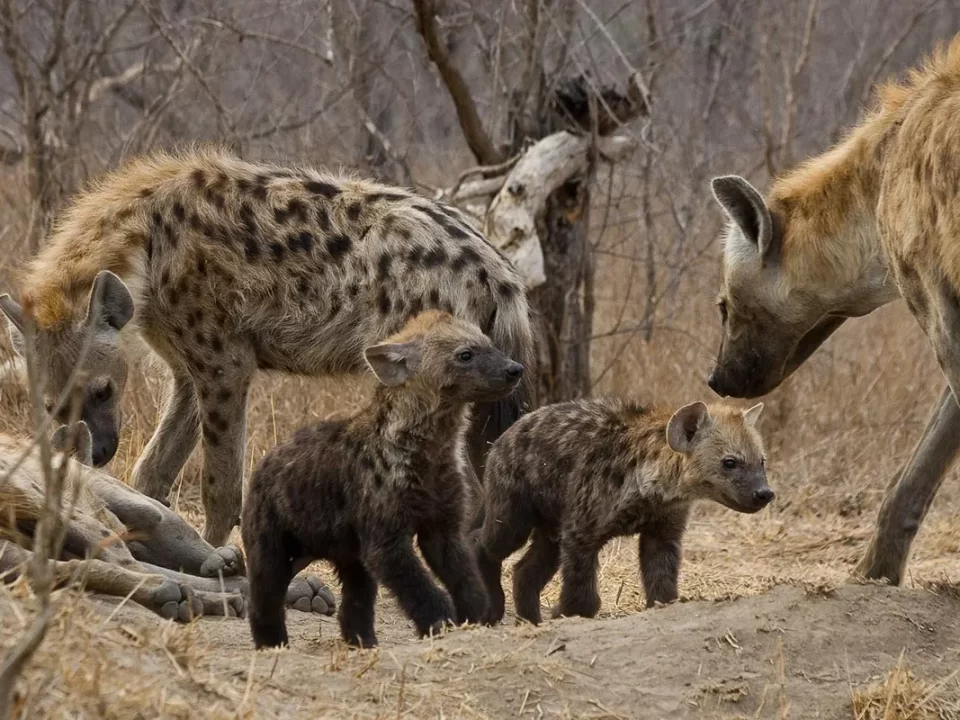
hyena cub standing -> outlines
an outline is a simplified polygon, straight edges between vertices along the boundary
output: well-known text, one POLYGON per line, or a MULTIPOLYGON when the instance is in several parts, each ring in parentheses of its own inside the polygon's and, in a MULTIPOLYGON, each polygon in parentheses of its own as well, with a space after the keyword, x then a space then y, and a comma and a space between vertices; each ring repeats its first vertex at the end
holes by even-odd
POLYGON ((488 602, 474 560, 464 537, 466 464, 464 441, 470 403, 503 399, 516 388, 525 368, 499 351, 476 325, 432 310, 413 318, 397 335, 364 351, 364 357, 380 382, 369 405, 347 420, 322 423, 299 432, 267 454, 252 476, 241 524, 250 584, 249 618, 256 647, 288 644, 284 620, 284 597, 289 580, 310 561, 324 558, 334 563, 343 587, 339 619, 344 640, 367 647, 375 645, 374 608, 378 581, 390 589, 423 636, 451 620, 482 622, 488 602), (413 551, 414 534, 426 562, 451 593, 454 603, 433 583, 413 551))
POLYGON ((498 622, 504 615, 504 596, 500 579, 503 560, 533 536, 530 548, 514 568, 514 599, 518 616, 533 623, 540 623, 540 593, 560 566, 562 573, 561 597, 553 616, 595 616, 601 604, 597 589, 598 553, 614 537, 640 533, 640 568, 648 605, 676 600, 682 538, 692 502, 707 498, 743 513, 757 512, 775 497, 767 483, 761 438, 754 426, 763 404, 743 411, 696 402, 672 412, 662 408, 649 409, 623 399, 598 399, 554 404, 524 416, 494 444, 488 456, 484 479, 485 513, 476 548, 479 566, 490 596, 489 622, 498 622))

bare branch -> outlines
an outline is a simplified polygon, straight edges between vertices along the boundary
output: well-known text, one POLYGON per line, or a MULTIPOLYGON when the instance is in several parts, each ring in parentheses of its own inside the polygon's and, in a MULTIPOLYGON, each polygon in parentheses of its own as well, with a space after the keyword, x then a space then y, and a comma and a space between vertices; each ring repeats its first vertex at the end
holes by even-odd
POLYGON ((446 48, 440 37, 434 4, 434 0, 413 0, 417 23, 417 30, 423 39, 430 59, 437 68, 457 111, 458 119, 466 141, 471 151, 481 164, 491 165, 502 161, 502 156, 492 143, 484 128, 473 98, 461 74, 452 63, 446 48))

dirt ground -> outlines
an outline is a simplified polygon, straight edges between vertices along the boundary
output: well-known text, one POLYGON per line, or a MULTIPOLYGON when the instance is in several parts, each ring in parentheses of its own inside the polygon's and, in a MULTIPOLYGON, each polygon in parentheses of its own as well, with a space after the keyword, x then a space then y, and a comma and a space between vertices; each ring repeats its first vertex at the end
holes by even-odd
MULTIPOLYGON (((600 578, 604 606, 598 620, 562 619, 535 628, 516 625, 511 615, 500 627, 456 629, 432 640, 418 640, 390 597, 381 592, 377 621, 380 649, 351 651, 339 641, 336 619, 289 611, 290 650, 253 653, 245 620, 202 619, 184 627, 167 622, 134 605, 62 592, 60 616, 21 684, 22 717, 507 718, 960 718, 960 563, 954 552, 927 557, 920 541, 908 588, 850 584, 846 579, 866 537, 831 535, 820 525, 816 538, 803 538, 803 523, 783 523, 774 515, 747 517, 709 508, 699 513, 689 535, 681 585, 681 603, 643 611, 633 540, 624 539, 605 550, 600 578)), ((31 601, 23 585, 6 590, 0 600, 3 645, 9 645, 30 616, 31 601)), ((938 512, 926 539, 943 548, 938 512)), ((556 601, 556 582, 545 591, 544 604, 556 601)), ((334 584, 327 567, 310 567, 334 584)))

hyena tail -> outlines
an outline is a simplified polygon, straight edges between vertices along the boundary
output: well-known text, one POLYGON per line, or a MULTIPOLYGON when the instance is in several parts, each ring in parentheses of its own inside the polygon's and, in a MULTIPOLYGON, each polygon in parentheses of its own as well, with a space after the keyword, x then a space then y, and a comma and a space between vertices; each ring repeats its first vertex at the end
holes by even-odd
MULTIPOLYGON (((500 297, 491 322, 486 329, 488 335, 496 346, 509 357, 525 366, 523 378, 517 390, 506 399, 497 402, 474 405, 473 424, 469 442, 472 464, 479 479, 483 477, 484 459, 491 444, 517 420, 523 413, 536 407, 537 371, 537 352, 536 341, 527 300, 521 292, 508 298, 500 297)), ((482 524, 482 497, 481 502, 468 513, 471 527, 475 528, 482 524)))

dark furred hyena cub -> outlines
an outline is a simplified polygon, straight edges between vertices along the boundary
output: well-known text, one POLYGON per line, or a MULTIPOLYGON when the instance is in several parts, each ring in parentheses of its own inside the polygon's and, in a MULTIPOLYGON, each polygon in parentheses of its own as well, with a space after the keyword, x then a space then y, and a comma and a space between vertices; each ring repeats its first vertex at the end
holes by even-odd
POLYGON ((500 352, 476 325, 435 310, 414 317, 399 333, 363 353, 380 382, 369 405, 347 420, 323 423, 297 432, 290 440, 270 450, 253 474, 242 514, 241 531, 247 555, 250 624, 256 647, 289 644, 284 619, 284 597, 291 578, 311 561, 322 558, 333 562, 343 587, 338 620, 345 641, 368 648, 378 643, 374 630, 374 605, 379 582, 391 590, 422 636, 450 622, 482 622, 487 612, 486 593, 464 533, 467 459, 464 446, 470 403, 496 401, 507 397, 516 387, 525 368, 500 352), (431 579, 412 548, 414 534, 426 562, 450 592, 453 602, 431 579))
POLYGON ((598 553, 614 537, 640 533, 639 556, 647 605, 676 600, 682 538, 692 502, 701 499, 713 500, 740 512, 755 513, 775 497, 767 483, 761 438, 754 426, 763 404, 744 411, 696 402, 675 411, 662 408, 649 409, 625 400, 603 398, 555 404, 527 414, 495 442, 489 454, 484 477, 484 522, 477 541, 477 558, 491 600, 488 622, 497 623, 504 615, 504 596, 500 578, 503 559, 522 547, 532 533, 532 545, 514 569, 514 596, 517 616, 535 624, 541 622, 540 594, 559 567, 563 569, 560 601, 552 616, 595 616, 601 606, 597 587, 598 553))

